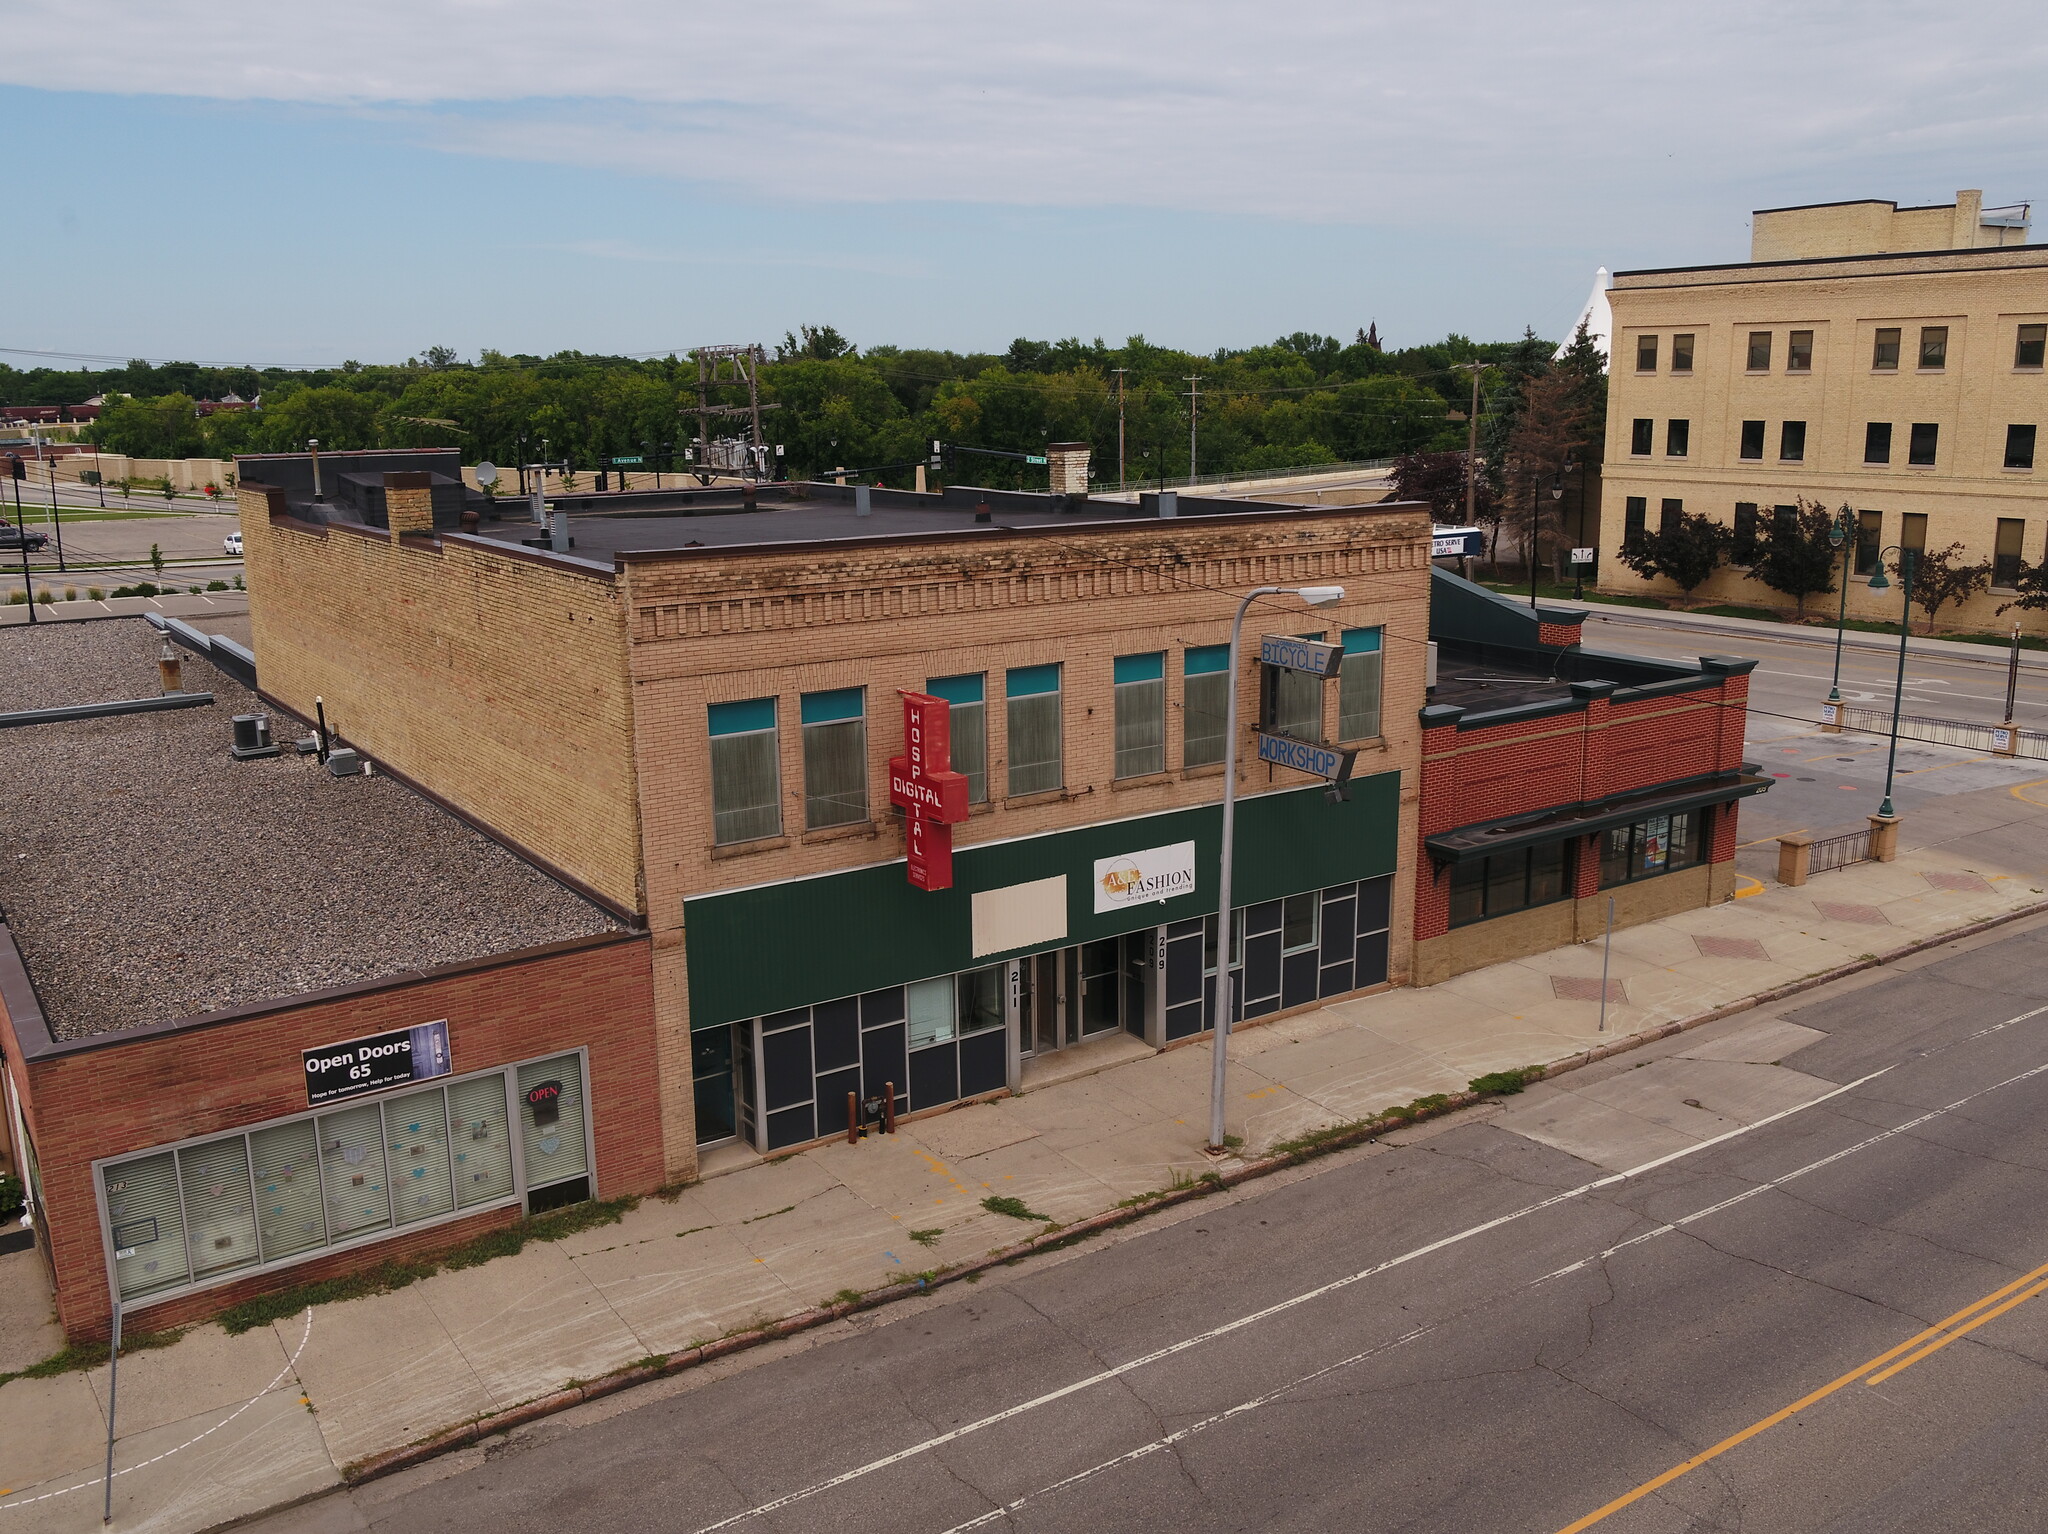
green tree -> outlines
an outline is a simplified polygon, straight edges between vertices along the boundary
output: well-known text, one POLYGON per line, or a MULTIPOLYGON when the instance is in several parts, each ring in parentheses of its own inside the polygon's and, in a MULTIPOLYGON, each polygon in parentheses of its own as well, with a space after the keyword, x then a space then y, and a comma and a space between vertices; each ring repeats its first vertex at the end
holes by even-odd
MULTIPOLYGON (((1928 632, 1933 633, 1936 614, 1941 607, 1950 603, 1960 604, 1973 594, 1988 587, 1992 573, 1992 562, 1986 557, 1971 562, 1965 558, 1965 546, 1960 542, 1955 542, 1943 549, 1920 552, 1914 559, 1911 600, 1927 614, 1928 632)), ((1894 577, 1903 581, 1904 571, 1902 561, 1894 561, 1891 566, 1894 577)))
MULTIPOLYGON (((1801 616, 1808 596, 1833 592, 1836 572, 1842 561, 1840 550, 1828 540, 1837 519, 1820 503, 1802 496, 1794 507, 1778 513, 1760 530, 1750 568, 1751 576, 1772 589, 1793 598, 1801 616)), ((1854 526, 1854 517, 1844 508, 1847 525, 1854 526)))
POLYGON ((1698 513, 1680 513, 1670 528, 1647 531, 1624 546, 1620 556, 1623 563, 1644 578, 1662 577, 1671 580, 1688 596, 1727 561, 1733 542, 1732 529, 1698 513))
POLYGON ((198 455, 205 449, 204 437, 190 396, 176 392, 152 398, 111 398, 99 418, 88 430, 89 438, 109 451, 142 458, 181 458, 198 455))

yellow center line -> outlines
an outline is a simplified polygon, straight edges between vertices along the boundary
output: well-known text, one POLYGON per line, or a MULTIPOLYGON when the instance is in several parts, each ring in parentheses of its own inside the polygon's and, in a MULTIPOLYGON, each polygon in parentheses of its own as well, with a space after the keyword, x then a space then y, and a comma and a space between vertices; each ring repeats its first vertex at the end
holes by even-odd
POLYGON ((1969 1333, 1978 1327, 2048 1290, 2048 1281, 2044 1281, 1991 1309, 1981 1313, 1963 1325, 1927 1344, 1918 1351, 1865 1379, 1867 1385, 1875 1386, 1969 1333))
POLYGON ((2048 801, 2034 798, 2023 791, 2032 788, 2038 788, 2048 785, 2048 778, 2012 786, 2009 793, 2014 797, 2039 807, 2048 808, 2048 801))
POLYGON ((1596 1524, 1854 1382, 1870 1376, 1869 1383, 1877 1383, 1967 1331, 2048 1288, 2048 1263, 1984 1296, 1910 1338, 1685 1461, 1674 1466, 1560 1530, 1558 1534, 1578 1534, 1596 1524), (2023 1289, 2028 1290, 1995 1311, 1985 1309, 2023 1289), (1909 1352, 1915 1355, 1891 1370, 1884 1367, 1909 1352), (1967 1320, 1969 1324, 1949 1335, 1949 1329, 1967 1320))

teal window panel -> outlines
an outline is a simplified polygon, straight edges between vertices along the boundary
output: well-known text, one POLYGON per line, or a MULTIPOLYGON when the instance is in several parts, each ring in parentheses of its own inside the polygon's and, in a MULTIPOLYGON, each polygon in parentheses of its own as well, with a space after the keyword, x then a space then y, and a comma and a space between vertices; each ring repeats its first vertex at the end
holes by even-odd
POLYGON ((1200 647, 1189 647, 1184 652, 1184 674, 1191 676, 1225 672, 1228 664, 1228 645, 1212 645, 1200 647))
POLYGON ((1342 646, 1344 654, 1376 653, 1381 650, 1383 630, 1378 627, 1344 630, 1342 637, 1342 646))
POLYGON ((928 694, 957 705, 979 704, 985 701, 985 673, 929 679, 926 688, 928 694))
POLYGON ((1122 684, 1161 680, 1164 674, 1164 655, 1162 651, 1145 654, 1119 656, 1114 659, 1114 683, 1122 684))
POLYGON ((1012 698, 1057 693, 1060 688, 1060 664, 1054 664, 1012 669, 1006 673, 1006 694, 1012 698))
POLYGON ((775 698, 764 698, 739 702, 712 704, 709 708, 709 734, 714 737, 775 729, 775 698))
POLYGON ((800 701, 801 722, 805 725, 833 723, 860 719, 864 717, 864 689, 857 687, 823 692, 804 693, 800 701))

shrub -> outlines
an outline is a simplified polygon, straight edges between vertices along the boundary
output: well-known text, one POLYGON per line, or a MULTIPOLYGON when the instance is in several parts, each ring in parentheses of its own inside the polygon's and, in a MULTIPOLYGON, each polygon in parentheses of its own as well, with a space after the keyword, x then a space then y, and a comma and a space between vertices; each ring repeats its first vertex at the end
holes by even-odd
POLYGON ((24 1184, 20 1178, 10 1173, 0 1173, 0 1219, 8 1218, 25 1206, 24 1184))
POLYGON ((233 577, 233 589, 238 590, 244 590, 245 588, 243 576, 238 573, 233 577))
POLYGON ((55 594, 46 588, 38 591, 36 598, 37 603, 45 605, 53 605, 56 600, 55 594))
POLYGON ((23 590, 12 590, 8 596, 8 605, 25 605, 28 601, 28 594, 23 590))
POLYGON ((225 581, 215 580, 208 583, 206 588, 207 592, 225 591, 230 589, 228 585, 225 581))
POLYGON ((103 589, 96 586, 87 588, 88 599, 98 601, 103 599, 103 589))
POLYGON ((78 592, 76 586, 66 586, 64 589, 64 600, 68 602, 77 600, 78 596, 78 592))

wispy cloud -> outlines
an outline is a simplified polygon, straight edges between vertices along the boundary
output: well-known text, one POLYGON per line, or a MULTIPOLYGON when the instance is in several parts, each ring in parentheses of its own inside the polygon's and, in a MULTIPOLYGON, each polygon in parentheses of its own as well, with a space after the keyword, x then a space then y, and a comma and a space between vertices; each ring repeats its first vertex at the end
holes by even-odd
POLYGON ((15 0, 0 81, 47 87, 285 102, 398 113, 425 142, 455 152, 689 179, 780 202, 945 202, 1078 207, 1133 206, 1551 238, 1580 224, 1589 205, 1640 218, 1697 218, 1704 202, 1746 208, 1775 194, 1940 197, 1971 176, 2001 199, 2038 190, 1997 178, 2035 174, 2048 108, 2038 89, 2048 35, 2017 0, 1946 3, 1744 0, 1710 6, 1651 0, 1546 5, 1486 0, 1448 9, 1322 0, 1256 8, 1213 0, 1037 0, 1029 6, 970 0, 792 0, 755 7, 643 0, 580 7, 536 0, 354 0, 347 6, 250 0, 15 0))
POLYGON ((552 251, 596 260, 648 264, 746 268, 776 267, 851 272, 905 279, 925 278, 933 274, 928 263, 876 260, 853 255, 822 254, 808 255, 709 245, 690 248, 668 248, 615 239, 581 239, 527 244, 521 248, 539 251, 552 251))

